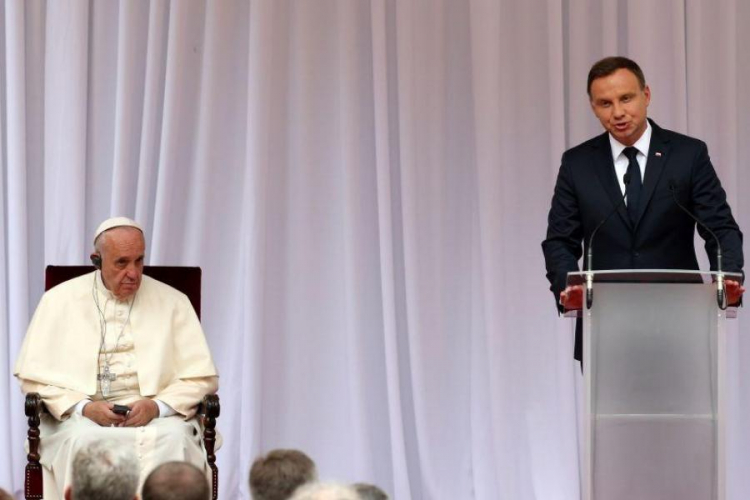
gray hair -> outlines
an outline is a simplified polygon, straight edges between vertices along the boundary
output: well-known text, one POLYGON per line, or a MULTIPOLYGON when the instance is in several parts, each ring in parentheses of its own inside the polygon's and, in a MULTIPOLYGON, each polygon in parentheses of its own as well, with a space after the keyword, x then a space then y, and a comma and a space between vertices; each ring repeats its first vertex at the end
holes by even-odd
POLYGON ((139 479, 139 465, 133 449, 122 445, 114 440, 92 441, 88 446, 80 449, 76 454, 73 461, 72 480, 72 495, 75 500, 131 500, 136 497, 139 479))
POLYGON ((360 500, 360 497, 354 488, 346 485, 335 483, 311 483, 298 488, 289 500, 360 500))
POLYGON ((357 483, 352 486, 362 499, 360 500, 388 500, 388 496, 383 490, 376 486, 372 484, 364 483, 357 483))
POLYGON ((314 461, 302 451, 293 449, 277 449, 270 451, 267 455, 258 457, 252 464, 249 481, 251 493, 253 500, 287 500, 299 486, 314 481, 317 477, 317 471, 314 461))
POLYGON ((201 470, 191 463, 174 461, 161 464, 151 472, 144 483, 142 490, 142 500, 208 500, 210 493, 207 477, 201 470))
POLYGON ((117 226, 106 230, 99 234, 96 238, 94 242, 94 251, 100 256, 102 256, 103 249, 107 240, 112 235, 108 234, 117 229, 131 231, 136 231, 141 234, 145 241, 145 236, 141 230, 135 227, 129 226, 117 226))

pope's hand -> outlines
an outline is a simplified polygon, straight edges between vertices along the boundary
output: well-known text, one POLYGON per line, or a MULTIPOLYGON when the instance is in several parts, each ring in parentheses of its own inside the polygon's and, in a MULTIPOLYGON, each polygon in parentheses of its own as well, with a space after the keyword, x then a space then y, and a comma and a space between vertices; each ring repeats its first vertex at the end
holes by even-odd
POLYGON ((738 282, 734 280, 725 280, 725 284, 727 297, 727 304, 731 306, 739 303, 741 297, 745 290, 745 288, 738 282))
POLYGON ((127 427, 138 427, 147 425, 150 421, 159 416, 159 408, 155 401, 148 399, 142 399, 130 405, 131 410, 128 414, 126 419, 122 426, 127 427))
POLYGON ((568 286, 560 295, 560 301, 565 310, 578 310, 582 309, 583 299, 583 285, 576 285, 574 286, 568 286))
POLYGON ((82 411, 83 416, 93 421, 101 426, 118 426, 125 422, 126 418, 125 416, 116 414, 112 411, 114 404, 104 401, 94 401, 86 404, 82 411))

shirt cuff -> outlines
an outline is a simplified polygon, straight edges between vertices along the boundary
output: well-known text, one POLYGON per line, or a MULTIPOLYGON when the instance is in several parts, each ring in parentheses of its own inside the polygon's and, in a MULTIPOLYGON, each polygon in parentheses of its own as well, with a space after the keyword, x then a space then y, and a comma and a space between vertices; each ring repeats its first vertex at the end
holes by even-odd
POLYGON ((73 411, 70 413, 75 413, 79 415, 83 415, 83 408, 92 400, 88 399, 84 399, 80 401, 73 407, 73 411))
POLYGON ((157 405, 159 409, 159 418, 163 418, 171 416, 176 414, 176 411, 171 407, 165 403, 160 400, 156 399, 154 400, 157 405))

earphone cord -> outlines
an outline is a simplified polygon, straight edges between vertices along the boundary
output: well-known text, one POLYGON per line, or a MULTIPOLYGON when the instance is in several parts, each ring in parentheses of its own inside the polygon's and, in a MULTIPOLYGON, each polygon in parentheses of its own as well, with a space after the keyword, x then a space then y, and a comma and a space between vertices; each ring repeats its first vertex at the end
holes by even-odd
MULTIPOLYGON (((119 344, 120 340, 129 321, 135 300, 135 294, 130 302, 128 314, 117 338, 113 349, 109 356, 104 351, 107 328, 106 316, 105 314, 109 299, 104 303, 104 311, 102 311, 98 297, 96 283, 96 271, 95 271, 92 286, 92 293, 93 299, 98 311, 100 324, 100 335, 101 335, 99 351, 99 355, 104 354, 105 361, 105 365, 109 367, 109 362, 116 351, 119 344)), ((101 389, 101 377, 102 377, 99 358, 97 360, 97 378, 101 389)), ((107 397, 102 392, 102 396, 105 401, 109 401, 107 397)))
MULTIPOLYGON (((106 335, 106 327, 107 329, 106 318, 102 309, 101 309, 96 288, 96 270, 94 273, 94 278, 92 284, 92 296, 97 309, 100 325, 100 346, 98 352, 101 355, 103 348, 106 335)), ((101 372, 100 363, 97 354, 97 360, 96 364, 97 368, 97 381, 101 387, 101 372)), ((102 394, 103 398, 106 400, 108 399, 102 394)), ((105 310, 106 308, 106 302, 105 304, 105 310)))

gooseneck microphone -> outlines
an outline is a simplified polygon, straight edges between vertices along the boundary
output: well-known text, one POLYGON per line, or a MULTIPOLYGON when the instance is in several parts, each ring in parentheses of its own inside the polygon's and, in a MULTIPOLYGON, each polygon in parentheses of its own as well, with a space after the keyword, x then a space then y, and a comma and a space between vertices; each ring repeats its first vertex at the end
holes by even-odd
POLYGON ((693 219, 699 226, 703 228, 712 236, 716 243, 717 249, 716 255, 717 261, 717 301, 720 309, 724 311, 727 307, 727 297, 726 295, 722 261, 722 250, 720 242, 716 234, 704 223, 700 220, 679 202, 676 194, 679 189, 677 182, 673 179, 669 179, 669 189, 672 194, 674 201, 679 208, 693 219))
POLYGON ((627 188, 630 182, 631 178, 630 172, 626 172, 623 177, 623 182, 625 186, 625 192, 620 200, 611 211, 595 228, 592 232, 589 241, 587 249, 586 266, 586 301, 587 309, 590 309, 593 303, 593 277, 592 273, 593 267, 593 244, 594 238, 599 229, 600 229, 625 202, 627 195, 627 188))

